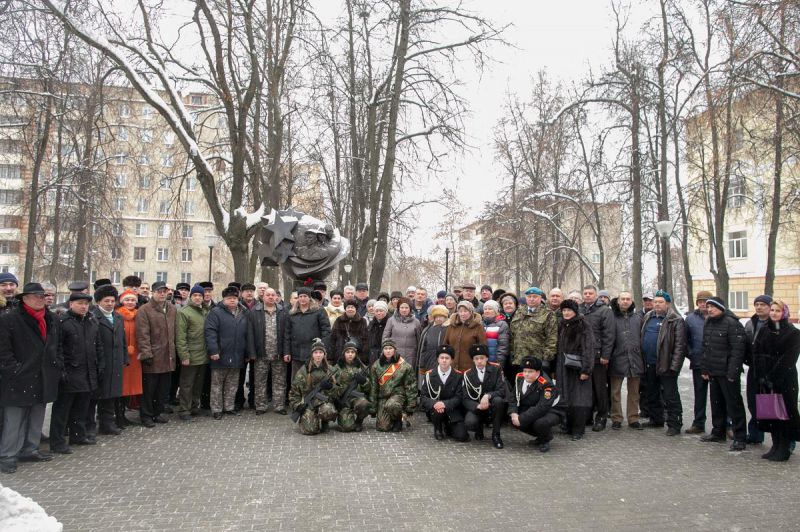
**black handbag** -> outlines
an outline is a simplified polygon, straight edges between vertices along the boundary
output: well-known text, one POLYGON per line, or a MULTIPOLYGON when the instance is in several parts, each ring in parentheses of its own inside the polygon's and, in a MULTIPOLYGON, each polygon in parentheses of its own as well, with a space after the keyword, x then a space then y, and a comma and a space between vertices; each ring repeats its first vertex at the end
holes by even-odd
POLYGON ((577 370, 582 370, 582 358, 580 355, 564 353, 564 357, 565 359, 564 364, 566 368, 577 370))

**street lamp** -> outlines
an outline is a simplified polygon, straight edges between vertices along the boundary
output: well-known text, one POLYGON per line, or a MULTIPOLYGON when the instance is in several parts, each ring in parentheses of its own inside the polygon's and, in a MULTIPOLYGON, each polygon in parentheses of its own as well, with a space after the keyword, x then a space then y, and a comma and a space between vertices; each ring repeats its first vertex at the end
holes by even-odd
POLYGON ((218 236, 212 233, 206 236, 206 243, 209 249, 208 277, 208 281, 211 282, 212 280, 212 271, 213 249, 217 244, 218 240, 218 236))
POLYGON ((674 230, 675 222, 671 220, 668 219, 664 220, 660 220, 655 223, 657 232, 662 241, 662 276, 661 283, 662 289, 671 292, 671 263, 670 238, 674 230))
POLYGON ((345 264, 344 267, 344 269, 347 274, 348 279, 347 282, 348 286, 350 283, 350 273, 352 270, 352 264, 345 264))

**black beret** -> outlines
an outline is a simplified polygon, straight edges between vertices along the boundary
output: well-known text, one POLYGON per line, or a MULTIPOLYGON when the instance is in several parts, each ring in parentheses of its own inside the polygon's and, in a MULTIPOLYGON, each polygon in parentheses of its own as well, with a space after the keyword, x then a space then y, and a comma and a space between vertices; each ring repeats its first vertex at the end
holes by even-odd
POLYGON ((442 345, 437 348, 436 354, 437 352, 437 357, 441 354, 447 354, 452 358, 456 357, 455 356, 455 351, 453 347, 449 345, 442 345))
POLYGON ((488 346, 483 344, 473 344, 469 350, 469 355, 472 359, 476 356, 484 356, 488 357, 489 355, 488 346))
POLYGON ((541 371, 542 367, 542 362, 539 358, 527 356, 522 359, 520 365, 520 369, 530 369, 534 370, 541 371))
POLYGON ((118 298, 118 292, 116 288, 111 285, 102 285, 94 291, 94 299, 96 303, 107 297, 111 297, 118 298))
POLYGON ((222 297, 223 299, 229 297, 239 297, 239 290, 237 287, 233 286, 229 286, 222 290, 222 297))

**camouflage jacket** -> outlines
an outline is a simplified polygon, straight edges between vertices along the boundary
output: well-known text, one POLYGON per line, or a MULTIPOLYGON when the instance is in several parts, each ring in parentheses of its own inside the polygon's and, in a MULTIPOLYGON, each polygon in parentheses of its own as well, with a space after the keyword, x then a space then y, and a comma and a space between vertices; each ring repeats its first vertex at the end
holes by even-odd
MULTIPOLYGON (((367 400, 369 400, 370 392, 369 368, 365 365, 356 363, 352 364, 346 364, 342 358, 336 365, 337 370, 336 379, 337 382, 334 395, 340 400, 345 399, 344 395, 347 391, 355 375, 362 372, 367 379, 365 383, 356 386, 354 391, 362 393, 367 400)), ((346 401, 347 405, 339 405, 342 406, 350 406, 355 398, 352 394, 346 401)))
POLYGON ((514 316, 510 325, 511 331, 513 363, 518 365, 524 356, 533 356, 544 361, 554 360, 556 354, 558 331, 558 321, 554 313, 547 308, 542 304, 531 313, 526 306, 520 306, 514 316))
POLYGON ((418 394, 417 377, 412 367, 403 360, 393 375, 382 384, 379 383, 388 369, 399 360, 399 356, 395 355, 392 359, 387 360, 385 356, 381 356, 370 368, 370 376, 368 380, 370 388, 369 398, 372 408, 377 408, 379 403, 394 395, 401 396, 403 403, 403 410, 407 413, 413 413, 417 406, 418 394))
MULTIPOLYGON (((327 396, 330 401, 336 400, 337 384, 337 378, 338 368, 335 366, 329 366, 326 361, 319 367, 313 366, 313 362, 310 361, 302 367, 293 378, 289 396, 289 406, 291 410, 295 410, 302 405, 306 394, 310 391, 329 374, 334 374, 332 381, 335 387, 326 391, 321 389, 321 393, 327 396), (309 380, 309 367, 312 366, 311 371, 309 380)), ((311 407, 314 408, 320 405, 312 401, 311 407)))

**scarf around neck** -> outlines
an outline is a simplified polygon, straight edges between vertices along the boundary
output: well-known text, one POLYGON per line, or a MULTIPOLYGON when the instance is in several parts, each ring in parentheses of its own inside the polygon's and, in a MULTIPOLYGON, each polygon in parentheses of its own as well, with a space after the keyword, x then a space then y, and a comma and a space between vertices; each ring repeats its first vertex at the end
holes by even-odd
POLYGON ((46 323, 44 318, 45 314, 45 309, 35 310, 23 303, 22 306, 27 313, 36 320, 38 325, 41 337, 44 342, 47 338, 47 328, 46 323))

